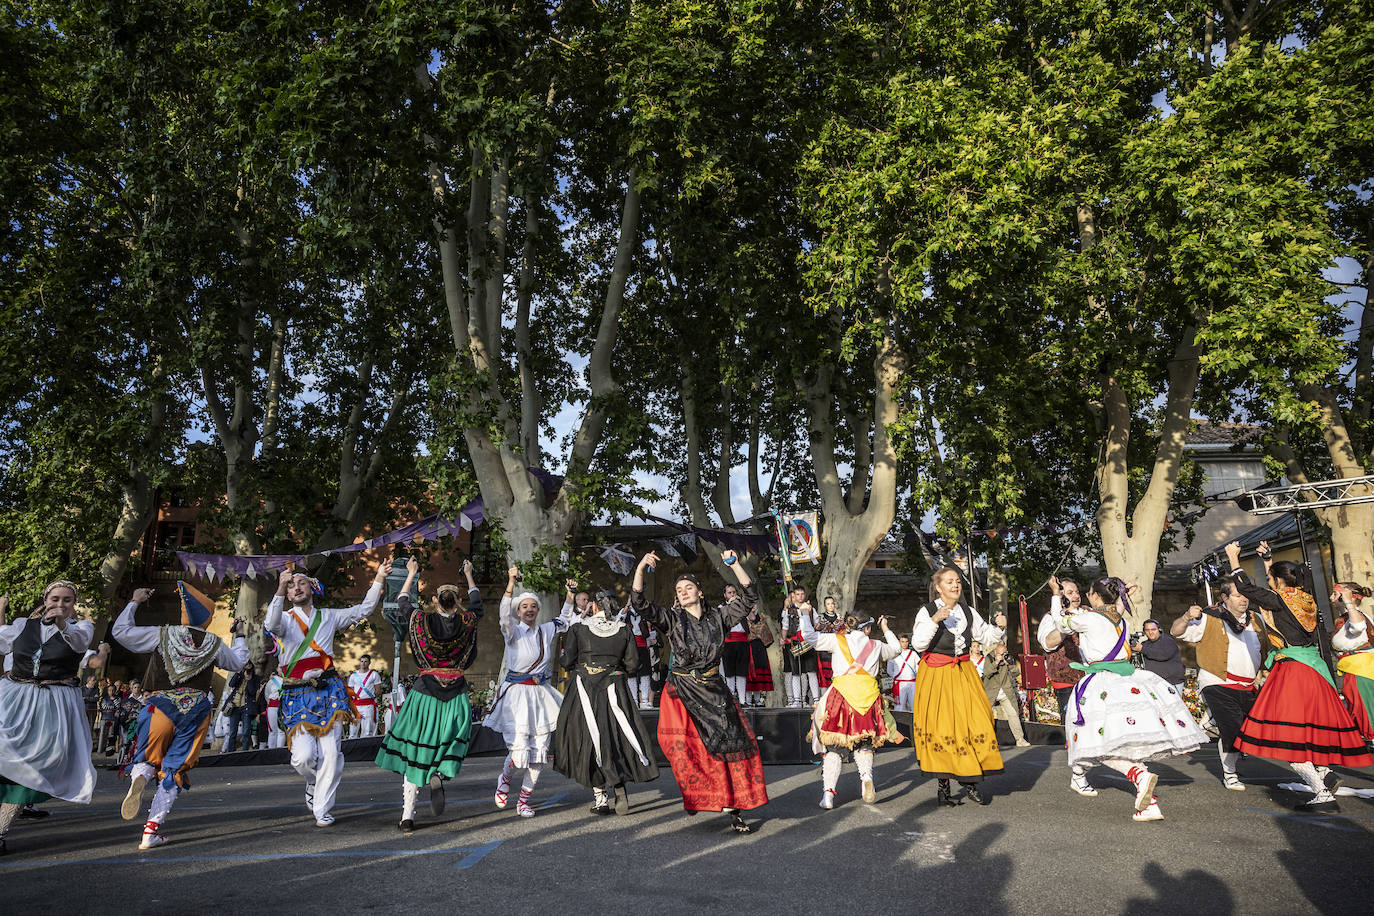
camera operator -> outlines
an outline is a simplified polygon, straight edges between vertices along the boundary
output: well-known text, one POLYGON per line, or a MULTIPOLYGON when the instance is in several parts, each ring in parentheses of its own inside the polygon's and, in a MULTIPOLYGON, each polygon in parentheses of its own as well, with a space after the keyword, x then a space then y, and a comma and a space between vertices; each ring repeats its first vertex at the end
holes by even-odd
POLYGON ((1003 710, 1017 747, 1029 747, 1029 743, 1025 738, 1021 721, 1015 668, 1005 642, 999 642, 984 656, 981 674, 984 688, 990 704, 1003 710))

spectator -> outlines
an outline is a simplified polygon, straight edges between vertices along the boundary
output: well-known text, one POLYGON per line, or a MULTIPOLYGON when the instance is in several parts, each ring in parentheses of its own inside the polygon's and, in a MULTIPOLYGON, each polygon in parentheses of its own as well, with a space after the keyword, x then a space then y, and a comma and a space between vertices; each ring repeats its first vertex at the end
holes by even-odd
POLYGON ((105 755, 113 755, 118 723, 118 712, 121 698, 119 697, 115 687, 111 684, 105 688, 104 694, 100 698, 98 710, 99 717, 98 728, 98 735, 96 745, 105 755))
POLYGON ((250 672, 248 668, 233 674, 225 690, 225 699, 223 710, 228 720, 228 728, 222 748, 222 753, 233 753, 239 749, 241 735, 244 748, 248 747, 248 736, 251 720, 249 701, 251 697, 249 680, 250 672))
POLYGON ((128 685, 128 693, 120 702, 117 712, 117 741, 116 756, 122 759, 125 749, 132 740, 137 727, 137 721, 143 705, 142 684, 131 680, 128 685))
POLYGON ((981 673, 984 688, 990 704, 995 708, 1000 707, 1005 716, 1017 747, 1029 747, 1030 743, 1026 740, 1020 718, 1019 699, 1015 670, 1006 646, 1003 642, 995 645, 991 653, 984 657, 981 673))
POLYGON ((1150 619, 1145 622, 1143 629, 1144 641, 1133 646, 1133 650, 1141 655, 1145 669, 1157 675, 1171 685, 1180 685, 1184 682, 1185 672, 1178 643, 1169 635, 1162 632, 1157 620, 1150 619))
POLYGON ((85 685, 82 690, 82 695, 91 732, 94 736, 101 695, 101 691, 98 683, 98 678, 94 675, 89 675, 86 680, 85 685))

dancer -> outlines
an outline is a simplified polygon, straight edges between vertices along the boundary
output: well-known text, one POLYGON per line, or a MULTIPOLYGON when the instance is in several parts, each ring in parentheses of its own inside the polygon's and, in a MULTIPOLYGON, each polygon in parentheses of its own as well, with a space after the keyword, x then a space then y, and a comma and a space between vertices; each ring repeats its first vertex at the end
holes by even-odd
MULTIPOLYGON (((1064 614, 1077 613, 1083 604, 1079 586, 1074 581, 1051 576, 1049 582, 1052 593, 1050 612, 1043 617, 1038 628, 1038 640, 1046 656, 1046 674, 1059 708, 1060 720, 1065 738, 1065 749, 1068 747, 1069 723, 1067 709, 1075 687, 1084 674, 1078 634, 1061 632, 1057 624, 1064 614)), ((1087 766, 1070 764, 1070 788, 1083 797, 1094 797, 1099 793, 1089 780, 1087 766)))
POLYGON ((768 801, 757 741, 718 670, 727 630, 750 613, 757 603, 757 592, 734 552, 726 549, 720 556, 735 574, 740 593, 732 603, 718 609, 705 604, 699 583, 690 573, 679 576, 674 585, 676 600, 671 609, 655 605, 644 595, 644 573, 660 561, 654 552, 647 553, 636 566, 631 596, 632 607, 649 618, 667 637, 673 664, 659 702, 658 743, 671 764, 687 812, 722 811, 729 814, 734 832, 751 833, 755 829, 744 821, 740 811, 760 807, 768 801))
POLYGON ((657 778, 659 769, 650 757, 653 745, 628 690, 627 677, 637 672, 638 652, 630 628, 619 618, 614 594, 601 590, 591 604, 592 612, 582 618, 583 626, 571 628, 564 640, 560 664, 573 675, 559 714, 553 753, 555 770, 594 791, 593 814, 611 814, 610 796, 614 796, 614 812, 622 816, 630 812, 625 782, 647 782, 657 778))
POLYGON ((1089 609, 1063 613, 1055 620, 1062 634, 1078 633, 1085 677, 1076 686, 1069 711, 1069 765, 1105 765, 1123 774, 1135 787, 1134 821, 1163 820, 1155 793, 1158 778, 1144 766, 1151 759, 1190 753, 1208 740, 1185 706, 1180 691, 1156 675, 1130 662, 1127 584, 1116 578, 1095 579, 1088 591, 1089 609))
POLYGON ((412 832, 419 787, 428 785, 431 812, 438 817, 445 808, 444 780, 456 778, 468 751, 472 726, 471 707, 465 673, 475 659, 477 626, 484 612, 481 595, 474 581, 471 560, 462 563, 467 586, 467 610, 461 609, 463 595, 455 585, 445 584, 438 587, 430 613, 413 606, 410 593, 419 571, 419 561, 412 557, 407 561, 407 575, 394 611, 385 612, 388 620, 403 627, 419 673, 394 722, 384 738, 374 761, 378 766, 402 776, 403 806, 399 829, 406 833, 412 832))
MULTIPOLYGON (((722 673, 731 692, 737 702, 742 704, 746 702, 748 668, 750 663, 749 634, 745 621, 741 620, 727 632, 722 654, 722 673)), ((738 591, 734 585, 726 585, 724 592, 724 602, 721 607, 726 606, 738 597, 738 591)))
POLYGON ((801 708, 809 697, 813 703, 819 696, 818 661, 815 652, 800 635, 800 612, 803 607, 809 609, 805 588, 796 585, 786 596, 780 619, 783 638, 783 662, 786 678, 787 704, 789 708, 801 708))
POLYGON ((576 613, 575 604, 564 604, 562 616, 542 624, 536 623, 540 610, 539 600, 533 593, 525 592, 513 598, 512 594, 520 576, 518 567, 512 565, 501 605, 500 626, 505 642, 506 678, 484 722, 486 726, 502 735, 508 750, 494 796, 496 807, 504 809, 507 805, 513 771, 519 768, 526 770, 515 809, 522 818, 536 815, 529 800, 549 757, 549 748, 559 715, 562 697, 549 682, 557 634, 568 629, 576 613))
POLYGON ((378 566, 371 586, 360 604, 346 609, 326 609, 314 607, 316 580, 303 573, 283 569, 275 595, 269 604, 263 626, 281 638, 283 682, 278 720, 286 736, 292 767, 305 778, 306 803, 315 818, 317 827, 330 827, 335 820, 331 812, 342 775, 343 761, 341 747, 342 732, 355 718, 345 683, 333 663, 333 645, 335 633, 373 614, 380 602, 384 582, 393 565, 389 559, 378 566))
MULTIPOLYGON (((827 595, 823 600, 822 610, 813 620, 815 632, 833 634, 841 630, 842 622, 838 614, 836 598, 827 595)), ((831 686, 833 674, 831 653, 817 649, 817 684, 822 693, 831 686)), ((822 695, 818 692, 817 699, 822 695)))
MULTIPOLYGON (((88 621, 75 619, 79 593, 74 583, 60 579, 44 588, 41 605, 30 615, 0 626, 0 654, 10 653, 12 666, 0 688, 0 856, 6 852, 6 836, 13 821, 24 807, 53 797, 88 805, 97 779, 91 762, 92 741, 78 674, 83 656, 94 638, 94 626, 88 621)), ((0 622, 4 622, 8 608, 8 596, 0 596, 0 622)))
POLYGON ((231 626, 232 642, 228 644, 206 630, 214 613, 214 602, 180 582, 177 587, 181 606, 180 625, 140 626, 135 621, 138 610, 154 592, 154 588, 138 588, 110 631, 114 639, 129 651, 149 654, 143 685, 148 694, 138 718, 134 752, 126 773, 131 782, 120 811, 125 820, 134 820, 142 810, 142 793, 149 782, 158 782, 138 848, 146 851, 168 842, 161 830, 180 792, 190 788, 189 772, 196 766, 209 728, 213 709, 210 690, 216 666, 229 672, 241 672, 250 660, 239 619, 231 626))
POLYGON ((1371 642, 1370 616, 1360 608, 1361 600, 1372 596, 1369 589, 1354 583, 1338 583, 1333 590, 1332 605, 1342 610, 1332 637, 1332 645, 1338 656, 1337 670, 1342 675, 1341 692, 1356 724, 1366 741, 1374 740, 1374 726, 1370 723, 1374 715, 1374 646, 1371 642))
POLYGON ((651 675, 653 664, 651 649, 657 642, 656 632, 646 619, 628 606, 627 615, 636 648, 636 664, 633 675, 628 678, 632 693, 640 709, 653 709, 653 697, 651 675))
POLYGON ((1002 772, 1003 766, 996 738, 992 712, 978 672, 967 654, 972 641, 992 644, 1002 639, 1006 624, 1005 615, 998 615, 993 624, 986 624, 977 612, 961 604, 962 582, 959 570, 943 566, 931 578, 935 599, 918 610, 911 640, 912 647, 922 654, 913 689, 913 740, 922 772, 937 779, 937 804, 961 805, 963 798, 951 796, 950 779, 958 780, 968 798, 980 805, 990 802, 978 786, 985 776, 1002 772))
POLYGON ((749 706, 762 707, 766 705, 766 696, 774 690, 773 674, 768 649, 774 642, 774 635, 766 618, 755 609, 749 620, 750 639, 749 644, 749 663, 746 679, 746 689, 749 706))
POLYGON ((348 677, 347 685, 357 716, 350 727, 349 738, 372 737, 377 734, 378 708, 378 697, 382 683, 380 674, 371 668, 371 656, 365 654, 359 658, 359 668, 348 677))
POLYGON ((1268 641, 1263 638, 1263 625, 1249 613, 1250 603, 1231 581, 1223 580, 1214 585, 1221 599, 1219 604, 1205 610, 1195 604, 1170 627, 1173 636, 1196 647, 1199 693, 1218 729, 1218 745, 1224 787, 1236 791, 1245 791, 1245 784, 1238 778, 1237 767, 1240 755, 1235 746, 1236 739, 1257 698, 1256 682, 1269 650, 1268 641))
POLYGON ((876 801, 873 773, 874 749, 888 743, 901 743, 902 735, 889 727, 876 674, 883 663, 897 657, 902 650, 885 617, 877 618, 884 641, 871 640, 866 631, 873 623, 872 619, 852 612, 846 615, 837 633, 818 633, 812 628, 810 611, 803 611, 800 630, 808 643, 843 660, 846 667, 833 681, 813 713, 811 739, 814 752, 824 752, 822 768, 823 790, 819 807, 828 810, 833 808, 844 752, 852 752, 861 781, 861 798, 870 804, 876 801))
POLYGON ((1312 596, 1301 588, 1301 566, 1287 561, 1274 562, 1266 541, 1258 544, 1272 588, 1257 587, 1240 566, 1240 543, 1233 541, 1225 547, 1235 588, 1249 600, 1264 625, 1271 650, 1266 660, 1269 671, 1234 743, 1239 752, 1287 762, 1314 794, 1313 798, 1296 806, 1301 810, 1335 809, 1335 797, 1327 783, 1332 764, 1357 767, 1374 765, 1374 760, 1350 713, 1342 701, 1319 650, 1316 628, 1318 610, 1312 596))
POLYGON ((902 634, 899 638, 901 652, 887 664, 887 671, 892 680, 891 687, 891 697, 897 711, 911 712, 912 708, 915 680, 919 665, 919 655, 911 646, 910 635, 902 634))

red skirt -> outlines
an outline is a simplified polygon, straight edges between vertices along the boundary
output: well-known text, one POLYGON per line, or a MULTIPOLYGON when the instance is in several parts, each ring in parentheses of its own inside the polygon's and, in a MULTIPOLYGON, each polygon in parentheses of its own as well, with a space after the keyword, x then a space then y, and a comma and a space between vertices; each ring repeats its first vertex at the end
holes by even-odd
POLYGON ((838 690, 831 689, 826 695, 826 703, 817 740, 827 747, 843 746, 852 749, 868 741, 876 748, 887 743, 900 743, 902 736, 889 734, 883 714, 883 701, 881 695, 866 713, 860 714, 845 699, 838 690))
POLYGON ((1364 738, 1368 740, 1374 740, 1374 727, 1371 723, 1370 712, 1363 693, 1360 688, 1360 680, 1356 675, 1345 672, 1341 684, 1341 692, 1358 729, 1364 738))
POLYGON ((818 679, 819 687, 823 690, 831 685, 833 674, 830 653, 822 653, 818 651, 817 653, 818 667, 818 679))
POLYGON ((771 692, 774 688, 772 671, 767 649, 760 640, 750 640, 750 657, 746 680, 746 690, 756 692, 771 692))
POLYGON ((1263 685, 1235 743, 1236 750, 1251 755, 1292 762, 1311 762, 1317 765, 1373 766, 1374 760, 1354 721, 1337 693, 1313 668, 1297 660, 1279 660, 1263 685))
MULTIPOLYGON (((692 720, 670 683, 661 693, 657 735, 660 747, 669 761, 683 798, 683 809, 695 811, 720 811, 727 808, 748 810, 760 807, 768 802, 761 760, 755 742, 755 752, 751 757, 731 762, 722 761, 708 753, 692 720)), ((736 705, 735 711, 749 731, 748 724, 736 705)))

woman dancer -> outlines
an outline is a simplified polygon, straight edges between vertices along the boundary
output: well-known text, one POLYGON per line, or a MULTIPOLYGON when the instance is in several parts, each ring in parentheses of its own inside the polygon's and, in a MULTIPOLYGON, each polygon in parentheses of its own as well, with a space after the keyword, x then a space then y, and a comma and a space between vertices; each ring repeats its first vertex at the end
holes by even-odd
POLYGON ((913 687, 913 740, 922 772, 937 779, 937 803, 944 805, 962 805, 962 799, 951 796, 950 779, 956 779, 964 789, 964 795, 979 805, 988 803, 978 785, 986 775, 999 773, 1004 769, 996 738, 992 712, 978 672, 967 653, 972 642, 992 644, 1003 638, 1006 616, 999 614, 992 625, 986 624, 977 612, 961 604, 962 580, 958 569, 943 566, 931 578, 935 599, 918 610, 910 645, 922 655, 913 687))
POLYGON ((533 593, 525 592, 513 598, 512 594, 520 577, 519 568, 512 565, 501 605, 500 626, 505 642, 507 674, 503 685, 483 724, 502 735, 508 750, 494 796, 496 807, 507 807, 512 773, 518 768, 526 771, 517 802, 517 813, 522 817, 533 817, 535 812, 528 802, 549 757, 549 748, 559 716, 562 697, 549 683, 557 635, 567 630, 576 611, 573 604, 565 604, 562 616, 542 624, 536 623, 540 610, 539 600, 533 593))
POLYGON ((470 560, 464 560, 463 572, 467 582, 467 611, 461 610, 462 594, 454 584, 441 585, 434 596, 432 613, 414 607, 409 593, 419 572, 419 561, 412 557, 407 561, 407 577, 397 601, 396 612, 387 612, 388 620, 403 625, 419 672, 391 728, 386 732, 374 763, 402 776, 403 808, 399 830, 412 833, 419 786, 428 785, 431 811, 437 817, 446 807, 443 781, 457 776, 468 751, 473 721, 465 673, 475 659, 477 626, 483 612, 481 595, 475 583, 470 560))
POLYGON ((1369 589, 1354 583, 1337 583, 1331 596, 1333 606, 1341 611, 1332 636, 1332 646, 1338 655, 1337 671, 1342 675, 1341 693, 1365 741, 1374 740, 1374 727, 1371 723, 1371 715, 1374 711, 1374 645, 1371 641, 1370 616, 1361 609, 1361 601, 1372 596, 1369 589))
POLYGON ((1353 767, 1374 766, 1374 760, 1350 713, 1337 693, 1328 668, 1319 651, 1316 627, 1318 611, 1313 597, 1301 588, 1302 572, 1297 564, 1285 561, 1273 562, 1267 543, 1258 545, 1272 588, 1263 588, 1252 583, 1240 564, 1240 543, 1232 542, 1225 547, 1235 588, 1257 608, 1273 650, 1265 660, 1270 669, 1234 744, 1238 752, 1287 762, 1315 795, 1297 807, 1306 810, 1335 806, 1335 796, 1325 783, 1331 766, 1339 764, 1353 767))
POLYGON ((614 811, 621 816, 629 812, 625 782, 646 782, 658 778, 658 768, 649 756, 654 749, 628 688, 627 677, 637 671, 638 653, 631 629, 619 617, 614 594, 603 590, 594 598, 593 611, 582 618, 582 626, 572 627, 565 637, 560 664, 573 675, 560 712, 554 742, 554 766, 561 774, 594 791, 592 813, 603 815, 611 813, 610 796, 614 795, 614 811))
POLYGON ((1155 674, 1133 665, 1130 659, 1127 585, 1118 578, 1098 578, 1088 588, 1089 609, 1060 613, 1055 622, 1062 634, 1078 633, 1085 675, 1078 683, 1068 710, 1069 762, 1071 768, 1102 764, 1123 773, 1136 789, 1134 821, 1163 820, 1154 792, 1158 778, 1145 767, 1147 760, 1190 753, 1209 740, 1189 713, 1179 690, 1155 674))
POLYGON ((747 616, 757 603, 757 591, 732 550, 720 554, 735 576, 741 592, 734 601, 719 608, 708 606, 696 578, 688 573, 678 577, 674 587, 676 602, 671 608, 656 606, 644 594, 644 573, 660 561, 654 552, 644 555, 635 570, 631 600, 634 609, 645 616, 666 635, 672 654, 672 666, 660 700, 658 742, 670 763, 683 796, 683 806, 690 814, 699 811, 722 811, 731 815, 733 831, 750 834, 754 829, 744 821, 740 811, 760 807, 768 801, 757 741, 718 669, 727 630, 747 616))
MULTIPOLYGON (((78 674, 82 659, 94 636, 91 622, 76 619, 77 586, 61 579, 45 587, 41 606, 29 616, 0 627, 0 654, 12 653, 13 666, 0 693, 0 855, 5 854, 8 829, 23 807, 53 797, 88 805, 97 779, 91 762, 92 741, 78 674)), ((0 621, 4 620, 8 605, 8 595, 0 598, 0 621)))
POLYGON ((889 729, 877 676, 883 663, 896 657, 902 650, 897 638, 889 629, 886 617, 879 617, 878 623, 884 638, 882 642, 871 639, 866 632, 873 620, 854 613, 846 614, 837 633, 817 633, 812 625, 810 611, 802 611, 801 632, 807 642, 843 661, 846 666, 834 679, 813 714, 812 742, 814 751, 824 751, 822 770, 823 791, 819 807, 832 810, 844 751, 852 751, 861 781, 861 796, 867 804, 876 801, 873 773, 874 749, 888 743, 901 743, 902 734, 889 729))

